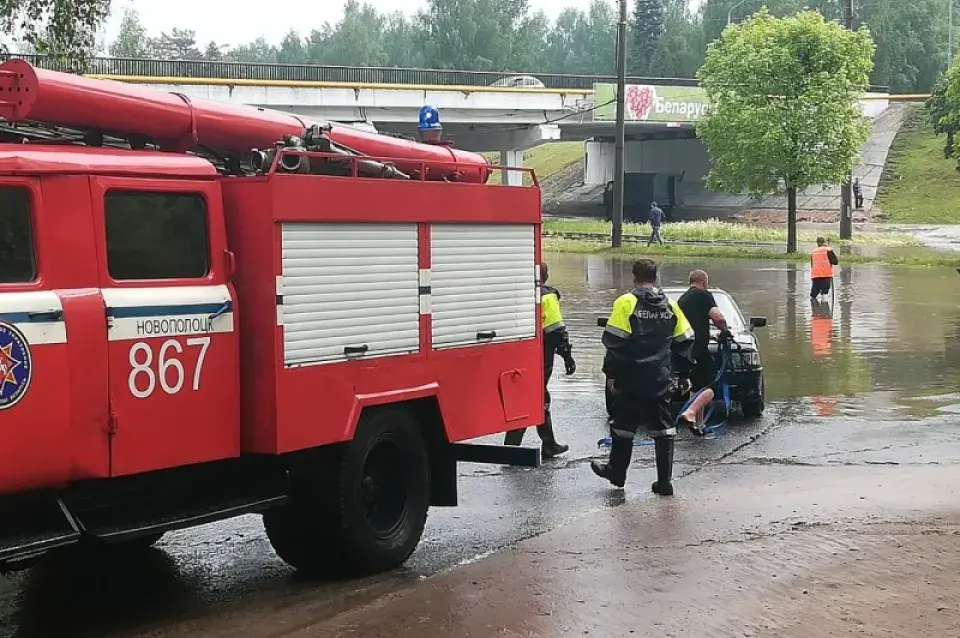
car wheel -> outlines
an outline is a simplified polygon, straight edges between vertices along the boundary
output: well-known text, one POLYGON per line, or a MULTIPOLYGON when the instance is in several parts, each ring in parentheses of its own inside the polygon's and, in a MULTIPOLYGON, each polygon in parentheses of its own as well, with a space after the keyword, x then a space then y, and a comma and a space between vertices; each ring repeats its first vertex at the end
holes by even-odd
POLYGON ((746 418, 759 418, 763 413, 765 409, 765 395, 763 378, 761 376, 759 385, 757 397, 750 401, 741 402, 741 410, 746 418))

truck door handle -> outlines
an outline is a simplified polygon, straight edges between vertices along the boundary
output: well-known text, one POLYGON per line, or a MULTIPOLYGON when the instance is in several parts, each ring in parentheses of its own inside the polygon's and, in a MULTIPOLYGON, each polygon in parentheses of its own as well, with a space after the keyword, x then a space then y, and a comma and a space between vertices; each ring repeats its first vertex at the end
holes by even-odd
POLYGON ((496 338, 497 334, 496 331, 481 331, 476 333, 477 340, 491 339, 496 338))
POLYGON ((45 321, 59 321, 63 319, 63 310, 51 310, 49 311, 28 312, 28 317, 30 321, 44 322, 45 321))
POLYGON ((357 355, 366 353, 369 349, 369 346, 366 344, 358 346, 348 346, 344 347, 343 351, 345 355, 357 355))
POLYGON ((212 321, 224 314, 232 309, 232 300, 227 299, 223 304, 217 311, 212 314, 208 316, 208 321, 212 321))

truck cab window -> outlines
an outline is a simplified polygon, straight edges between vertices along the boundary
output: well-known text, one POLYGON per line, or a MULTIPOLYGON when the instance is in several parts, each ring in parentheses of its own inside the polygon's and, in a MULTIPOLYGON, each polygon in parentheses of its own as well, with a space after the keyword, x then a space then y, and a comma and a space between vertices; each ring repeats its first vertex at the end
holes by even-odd
POLYGON ((105 217, 108 273, 115 280, 192 279, 205 277, 209 271, 209 253, 206 203, 202 195, 190 193, 170 193, 131 191, 110 191, 105 198, 105 217))
POLYGON ((31 208, 31 199, 27 189, 20 187, 0 187, 0 284, 31 282, 36 278, 36 266, 33 239, 31 208))

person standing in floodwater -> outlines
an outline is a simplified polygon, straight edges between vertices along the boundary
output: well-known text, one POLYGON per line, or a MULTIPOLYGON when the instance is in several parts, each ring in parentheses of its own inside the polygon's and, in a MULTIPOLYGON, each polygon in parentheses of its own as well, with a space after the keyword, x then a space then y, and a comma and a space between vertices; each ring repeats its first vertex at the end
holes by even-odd
POLYGON ((678 304, 689 322, 694 332, 693 356, 695 364, 690 377, 692 397, 704 390, 704 400, 690 407, 681 417, 695 434, 703 436, 702 408, 710 403, 714 395, 712 388, 717 377, 718 366, 709 350, 711 322, 720 332, 721 338, 726 339, 732 338, 727 322, 714 297, 709 288, 709 276, 705 271, 697 269, 689 274, 689 289, 678 299, 678 304))
POLYGON ((651 488, 654 493, 663 496, 673 496, 672 476, 676 429, 670 409, 670 394, 674 387, 674 374, 683 379, 688 378, 693 365, 692 356, 694 332, 678 304, 667 297, 657 283, 658 267, 651 259, 640 259, 633 266, 634 290, 616 299, 602 336, 602 343, 606 350, 603 366, 608 388, 614 396, 614 423, 610 426, 612 443, 608 462, 591 461, 591 470, 618 488, 623 488, 632 456, 634 437, 640 428, 646 429, 654 441, 657 478, 651 488))
POLYGON ((664 215, 663 211, 658 206, 656 200, 651 203, 651 208, 649 216, 649 223, 651 227, 651 235, 648 242, 648 246, 652 245, 655 239, 661 246, 664 242, 661 235, 661 228, 664 215))
POLYGON ((821 295, 826 296, 830 291, 834 273, 834 266, 838 265, 838 259, 832 248, 828 246, 825 237, 817 237, 817 246, 810 255, 811 273, 811 290, 810 295, 811 299, 816 299, 821 295))
POLYGON ((858 211, 863 208, 864 199, 863 197, 862 190, 859 178, 855 178, 852 188, 855 199, 855 207, 858 211))
MULTIPOLYGON (((569 446, 557 442, 553 426, 551 407, 551 396, 547 386, 552 376, 555 356, 560 356, 564 362, 566 375, 573 375, 576 370, 576 363, 572 355, 572 347, 561 312, 560 293, 556 288, 548 285, 549 271, 547 264, 540 264, 541 284, 540 288, 542 319, 544 367, 544 422, 536 428, 542 442, 541 452, 544 459, 556 457, 569 451, 569 446)), ((506 432, 503 445, 519 446, 523 440, 525 428, 506 432)))

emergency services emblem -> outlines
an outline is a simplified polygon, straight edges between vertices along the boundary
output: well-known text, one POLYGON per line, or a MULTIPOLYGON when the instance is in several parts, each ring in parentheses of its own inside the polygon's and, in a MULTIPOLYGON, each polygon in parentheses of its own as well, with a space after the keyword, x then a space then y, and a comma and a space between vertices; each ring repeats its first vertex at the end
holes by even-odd
POLYGON ((29 346, 26 339, 18 329, 8 323, 0 322, 0 411, 12 407, 22 399, 28 389, 32 375, 32 364, 29 346))

